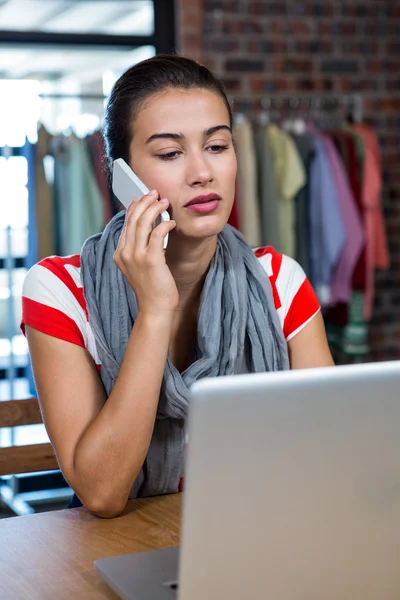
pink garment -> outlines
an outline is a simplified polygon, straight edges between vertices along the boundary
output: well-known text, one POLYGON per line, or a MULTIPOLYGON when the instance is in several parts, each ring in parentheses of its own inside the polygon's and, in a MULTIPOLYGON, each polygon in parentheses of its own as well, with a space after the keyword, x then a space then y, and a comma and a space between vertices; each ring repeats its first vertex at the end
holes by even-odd
POLYGON ((375 133, 370 127, 364 124, 356 124, 351 127, 354 132, 362 138, 365 148, 364 169, 362 187, 362 200, 365 210, 366 258, 366 284, 364 310, 364 317, 367 321, 371 319, 374 297, 374 270, 378 268, 383 269, 389 268, 389 256, 381 201, 382 179, 379 144, 375 133))
POLYGON ((364 242, 364 233, 363 226, 349 182, 340 157, 332 140, 326 135, 320 135, 330 164, 336 189, 336 193, 342 218, 346 231, 346 240, 339 259, 332 273, 330 288, 330 304, 334 305, 340 302, 347 303, 349 302, 352 289, 352 283, 355 267, 359 258, 364 242))

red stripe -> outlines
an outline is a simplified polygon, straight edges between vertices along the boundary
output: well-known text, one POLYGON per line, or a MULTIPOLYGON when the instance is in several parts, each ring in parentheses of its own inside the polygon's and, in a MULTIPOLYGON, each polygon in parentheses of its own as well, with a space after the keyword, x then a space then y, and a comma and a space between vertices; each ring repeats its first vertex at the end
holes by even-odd
POLYGON ((265 247, 261 247, 256 249, 254 252, 255 256, 258 258, 259 258, 269 253, 270 251, 270 247, 266 246, 265 247))
POLYGON ((273 296, 276 310, 278 310, 282 306, 280 298, 277 289, 276 284, 276 280, 279 274, 282 262, 282 254, 278 253, 271 247, 269 247, 270 252, 272 257, 271 264, 272 270, 272 274, 269 279, 270 279, 271 284, 273 292, 273 296))
POLYGON ((83 288, 76 285, 72 277, 65 268, 65 265, 71 265, 80 269, 80 255, 75 255, 70 257, 59 257, 55 256, 44 259, 38 263, 41 266, 45 267, 64 283, 74 296, 84 311, 88 321, 88 314, 84 295, 83 288))
POLYGON ((22 297, 22 312, 21 329, 25 335, 25 324, 44 333, 85 348, 83 336, 75 321, 61 311, 25 297, 22 297))
POLYGON ((75 267, 80 268, 80 256, 79 254, 73 255, 65 257, 55 256, 51 256, 41 260, 38 264, 44 266, 52 263, 64 265, 71 265, 75 267))
POLYGON ((320 307, 318 299, 308 279, 305 279, 294 297, 290 307, 285 317, 283 330, 285 338, 287 338, 300 327, 317 312, 320 307))
POLYGON ((271 264, 272 274, 269 278, 271 285, 273 294, 274 304, 277 311, 282 306, 280 298, 277 289, 276 284, 276 280, 280 270, 282 261, 282 254, 278 253, 273 247, 269 246, 264 246, 256 249, 254 253, 257 258, 259 258, 268 254, 271 254, 271 264))

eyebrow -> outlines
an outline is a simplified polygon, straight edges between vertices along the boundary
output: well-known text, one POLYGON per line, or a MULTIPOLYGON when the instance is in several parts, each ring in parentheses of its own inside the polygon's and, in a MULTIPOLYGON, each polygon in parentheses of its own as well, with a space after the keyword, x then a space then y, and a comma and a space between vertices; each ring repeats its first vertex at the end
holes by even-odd
MULTIPOLYGON (((146 144, 158 139, 166 139, 181 140, 186 137, 181 133, 180 134, 174 133, 160 133, 158 134, 153 134, 146 140, 146 144)), ((232 135, 232 130, 229 126, 225 125, 218 125, 210 128, 204 131, 204 136, 209 136, 217 131, 222 130, 228 130, 232 135)))

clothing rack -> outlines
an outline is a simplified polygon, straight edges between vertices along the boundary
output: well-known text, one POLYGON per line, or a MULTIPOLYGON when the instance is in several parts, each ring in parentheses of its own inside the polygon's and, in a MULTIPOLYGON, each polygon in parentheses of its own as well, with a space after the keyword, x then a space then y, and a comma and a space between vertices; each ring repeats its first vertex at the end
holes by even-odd
POLYGON ((278 93, 258 98, 230 97, 229 99, 235 114, 244 115, 250 112, 263 112, 267 114, 272 110, 292 113, 296 114, 296 111, 306 110, 307 111, 314 110, 328 112, 334 112, 340 109, 346 109, 355 123, 359 123, 363 121, 363 100, 361 94, 343 94, 337 95, 327 94, 285 94, 278 93))

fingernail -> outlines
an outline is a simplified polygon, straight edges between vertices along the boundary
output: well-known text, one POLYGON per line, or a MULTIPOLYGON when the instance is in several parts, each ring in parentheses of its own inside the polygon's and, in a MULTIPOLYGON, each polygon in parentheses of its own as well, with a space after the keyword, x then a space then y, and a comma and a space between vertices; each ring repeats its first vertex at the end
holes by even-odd
POLYGON ((164 204, 167 204, 168 203, 168 199, 166 198, 162 198, 160 201, 164 204))
POLYGON ((158 192, 157 191, 156 189, 152 189, 149 193, 149 195, 154 195, 158 192))

